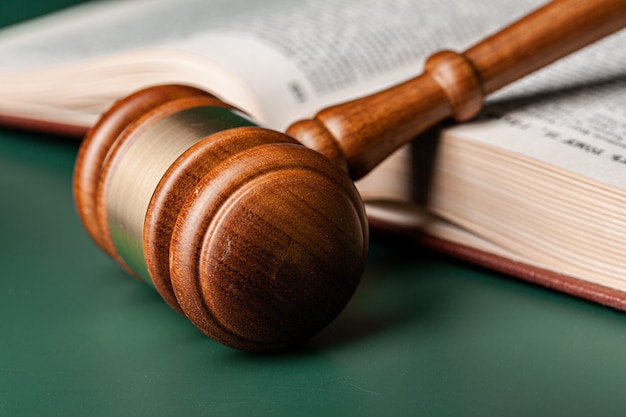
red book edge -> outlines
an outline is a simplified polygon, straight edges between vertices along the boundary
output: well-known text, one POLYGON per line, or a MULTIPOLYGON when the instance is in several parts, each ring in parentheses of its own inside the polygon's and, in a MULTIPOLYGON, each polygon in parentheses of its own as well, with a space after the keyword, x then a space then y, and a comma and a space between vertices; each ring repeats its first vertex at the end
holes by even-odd
POLYGON ((583 299, 620 310, 626 311, 626 292, 604 286, 517 261, 467 246, 429 235, 417 229, 408 229, 377 219, 370 218, 369 221, 372 231, 391 236, 404 237, 446 255, 508 275, 519 278, 538 285, 583 299))
POLYGON ((89 128, 84 126, 75 125, 55 122, 11 115, 4 115, 0 114, 0 125, 3 126, 42 133, 58 135, 81 139, 85 135, 89 128))

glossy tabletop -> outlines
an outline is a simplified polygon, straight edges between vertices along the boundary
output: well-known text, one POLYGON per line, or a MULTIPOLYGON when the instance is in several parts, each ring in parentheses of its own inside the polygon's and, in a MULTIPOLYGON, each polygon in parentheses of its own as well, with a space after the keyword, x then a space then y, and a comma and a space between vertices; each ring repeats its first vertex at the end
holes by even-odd
MULTIPOLYGON (((413 244, 393 242, 374 237, 364 279, 350 305, 330 327, 298 350, 268 355, 252 355, 226 348, 208 339, 165 304, 151 288, 131 278, 92 243, 80 224, 73 205, 71 176, 78 143, 72 139, 0 128, 0 416, 448 416, 614 416, 626 413, 626 314, 570 297, 441 256, 413 244)), ((16 22, 73 3, 60 0, 24 0, 0 4, 0 25, 16 22)))

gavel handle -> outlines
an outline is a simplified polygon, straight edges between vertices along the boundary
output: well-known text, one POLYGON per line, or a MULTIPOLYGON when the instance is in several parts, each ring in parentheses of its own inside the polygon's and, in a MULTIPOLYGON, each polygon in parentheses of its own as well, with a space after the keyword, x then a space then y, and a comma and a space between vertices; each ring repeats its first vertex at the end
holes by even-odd
POLYGON ((319 112, 313 119, 297 122, 288 129, 287 133, 344 166, 354 180, 359 179, 398 148, 414 139, 417 135, 437 123, 451 117, 458 121, 467 121, 479 113, 486 95, 568 54, 594 42, 626 26, 626 0, 554 0, 504 29, 480 42, 463 53, 444 51, 435 54, 427 60, 423 74, 396 86, 373 95, 327 108, 319 112))

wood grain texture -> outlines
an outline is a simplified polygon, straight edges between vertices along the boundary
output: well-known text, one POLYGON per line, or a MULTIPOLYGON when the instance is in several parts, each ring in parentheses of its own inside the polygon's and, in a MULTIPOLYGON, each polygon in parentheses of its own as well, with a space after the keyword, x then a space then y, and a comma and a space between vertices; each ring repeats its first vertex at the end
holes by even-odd
MULTIPOLYGON (((114 208, 110 204, 112 180, 118 167, 124 160, 127 152, 140 137, 153 125, 168 116, 186 109, 202 106, 228 106, 210 94, 200 95, 188 95, 167 101, 149 110, 134 120, 124 129, 110 146, 102 163, 99 179, 96 190, 96 204, 95 208, 98 225, 100 232, 99 238, 108 250, 110 255, 129 272, 136 276, 143 276, 142 271, 132 268, 114 243, 111 231, 111 223, 110 214, 114 208)), ((137 164, 149 164, 150 162, 142 159, 133 162, 137 164)), ((135 178, 135 180, 142 180, 142 178, 135 178)), ((136 239, 142 239, 138 235, 136 239)))
POLYGON ((300 121, 289 128, 287 133, 314 149, 345 165, 353 180, 361 178, 399 147, 409 142, 425 130, 447 118, 464 121, 474 117, 481 109, 484 96, 560 58, 626 26, 626 0, 556 0, 481 42, 464 53, 445 51, 434 55, 428 60, 423 74, 404 83, 373 95, 324 109, 311 120, 300 121))
MULTIPOLYGON (((148 206, 141 236, 146 267, 150 280, 169 305, 186 316, 202 331, 224 344, 241 349, 255 351, 280 348, 309 338, 328 324, 344 307, 357 287, 364 266, 368 243, 368 229, 363 204, 354 185, 344 171, 320 154, 304 147, 288 135, 257 127, 236 127, 202 137, 179 156, 159 180, 148 206)), ((111 234, 112 197, 122 184, 113 180, 122 166, 130 164, 142 165, 155 163, 148 154, 131 161, 127 156, 136 144, 153 136, 147 135, 159 122, 188 110, 206 106, 231 108, 208 94, 193 94, 160 99, 156 104, 135 109, 127 103, 121 115, 107 115, 108 120, 123 118, 128 111, 132 114, 126 127, 95 132, 90 137, 106 139, 88 142, 85 146, 95 147, 84 152, 98 155, 96 184, 90 184, 94 191, 97 238, 112 257, 133 275, 143 276, 141 269, 133 268, 111 234)), ((146 178, 125 177, 129 188, 146 178)), ((186 126, 185 130, 199 129, 195 126, 186 126)), ((173 134, 171 141, 180 140, 173 134)))
POLYGON ((100 180, 102 168, 107 155, 115 142, 124 130, 133 122, 154 108, 172 99, 189 96, 205 96, 210 94, 205 91, 191 87, 178 85, 171 85, 143 89, 116 102, 107 112, 102 115, 95 126, 89 130, 81 144, 75 165, 73 180, 73 193, 79 217, 90 236, 99 247, 112 256, 115 251, 104 237, 97 217, 96 202, 97 187, 100 180))
MULTIPOLYGON (((392 152, 438 122, 451 117, 462 122, 475 116, 481 109, 484 95, 626 25, 626 0, 557 0, 463 53, 443 51, 428 59, 422 75, 379 93, 322 110, 313 119, 297 122, 288 129, 287 135, 256 127, 232 127, 199 138, 176 158, 159 179, 147 208, 140 238, 147 272, 164 299, 205 333, 219 342, 239 349, 257 351, 283 348, 307 339, 326 326, 342 310, 357 287, 365 263, 369 232, 363 204, 351 179, 360 178, 392 152)), ((75 175, 75 195, 81 218, 95 241, 124 266, 109 233, 107 190, 120 163, 153 164, 151 158, 125 159, 133 142, 152 126, 175 113, 198 106, 232 107, 207 93, 181 86, 166 86, 137 93, 115 105, 91 131, 81 149, 75 175)), ((193 123, 182 130, 193 130, 193 123)))
POLYGON ((143 236, 146 261, 149 273, 156 288, 170 306, 182 312, 171 283, 170 272, 170 245, 175 224, 183 205, 190 196, 204 175, 213 169, 222 161, 246 149, 272 143, 296 143, 295 140, 283 134, 265 129, 250 127, 243 127, 227 130, 210 136, 188 149, 167 171, 159 183, 151 200, 146 217, 143 236))
POLYGON ((465 55, 472 63, 482 83, 482 87, 485 94, 493 92, 516 80, 612 33, 626 27, 626 0, 603 0, 599 1, 577 0, 554 0, 545 6, 467 50, 465 55))
POLYGON ((181 209, 171 239, 171 279, 176 296, 186 314, 197 327, 216 340, 240 349, 257 351, 285 347, 309 338, 330 323, 345 306, 358 285, 364 265, 368 242, 368 229, 363 206, 357 191, 345 173, 324 157, 299 145, 279 143, 250 148, 224 161, 205 175, 181 209))

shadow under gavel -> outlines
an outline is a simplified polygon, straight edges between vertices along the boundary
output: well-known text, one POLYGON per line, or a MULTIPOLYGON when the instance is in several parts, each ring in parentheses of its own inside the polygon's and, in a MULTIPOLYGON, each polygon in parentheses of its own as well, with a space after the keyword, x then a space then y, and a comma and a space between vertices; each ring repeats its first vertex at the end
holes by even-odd
POLYGON ((86 135, 75 168, 74 193, 81 220, 95 242, 132 274, 152 284, 171 306, 189 318, 200 330, 225 345, 252 352, 283 348, 307 339, 329 324, 347 304, 360 280, 368 248, 368 227, 363 204, 352 181, 363 176, 395 150, 443 119, 469 120, 481 111, 484 96, 523 76, 613 32, 626 25, 626 0, 555 0, 461 54, 444 50, 428 59, 423 75, 376 94, 322 110, 312 119, 294 123, 285 134, 258 127, 245 115, 208 93, 191 87, 173 85, 147 88, 117 102, 86 135))

